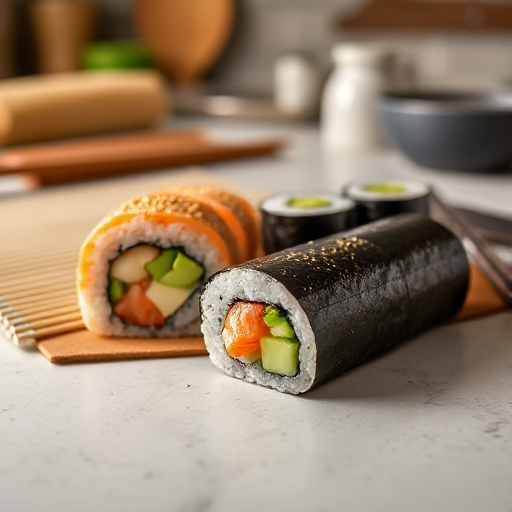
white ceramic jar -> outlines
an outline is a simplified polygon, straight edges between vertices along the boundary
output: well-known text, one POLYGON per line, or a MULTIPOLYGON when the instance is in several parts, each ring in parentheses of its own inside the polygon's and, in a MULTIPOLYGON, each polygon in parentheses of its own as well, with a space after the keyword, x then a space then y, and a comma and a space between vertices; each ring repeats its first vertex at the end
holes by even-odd
POLYGON ((316 62, 312 56, 306 53, 297 51, 295 52, 288 52, 279 56, 276 62, 274 70, 274 98, 277 108, 281 111, 288 114, 299 114, 305 115, 312 114, 318 111, 320 91, 320 71, 316 62))
POLYGON ((385 143, 385 138, 377 115, 376 106, 380 93, 389 85, 390 77, 390 67, 393 55, 390 50, 381 46, 369 44, 342 44, 334 46, 332 53, 335 67, 327 82, 322 95, 321 112, 321 134, 322 142, 325 147, 346 150, 365 150, 375 148, 385 143))

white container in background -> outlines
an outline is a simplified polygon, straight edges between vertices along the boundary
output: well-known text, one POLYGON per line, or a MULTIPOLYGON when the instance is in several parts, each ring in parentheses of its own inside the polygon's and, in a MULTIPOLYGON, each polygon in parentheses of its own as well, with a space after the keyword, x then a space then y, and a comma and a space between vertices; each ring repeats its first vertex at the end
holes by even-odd
POLYGON ((393 54, 389 49, 373 44, 339 44, 333 48, 332 55, 335 65, 334 69, 327 81, 322 95, 321 110, 321 137, 324 147, 346 150, 368 150, 385 144, 385 137, 377 116, 376 106, 380 93, 389 85, 391 77, 390 72, 393 54))
POLYGON ((274 69, 274 99, 276 107, 281 111, 288 114, 312 114, 317 111, 319 103, 320 91, 320 82, 321 74, 318 66, 313 57, 304 52, 295 51, 297 52, 288 52, 280 55, 276 61, 274 69))

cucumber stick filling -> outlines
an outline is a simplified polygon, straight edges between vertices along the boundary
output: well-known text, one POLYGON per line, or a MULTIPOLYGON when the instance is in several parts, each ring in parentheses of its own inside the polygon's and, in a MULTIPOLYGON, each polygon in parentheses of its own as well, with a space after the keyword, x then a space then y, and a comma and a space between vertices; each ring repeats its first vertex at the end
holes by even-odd
POLYGON ((109 272, 107 294, 114 313, 126 323, 144 326, 156 326, 163 325, 168 317, 172 316, 187 300, 192 295, 199 285, 204 275, 204 269, 198 262, 186 255, 182 248, 173 247, 164 249, 146 243, 129 248, 112 261, 109 272))
POLYGON ((263 368, 270 373, 291 377, 295 376, 299 370, 299 353, 300 343, 290 322, 286 317, 286 313, 276 307, 253 302, 239 301, 232 305, 226 317, 222 334, 222 339, 228 355, 245 363, 250 364, 260 361, 263 368))

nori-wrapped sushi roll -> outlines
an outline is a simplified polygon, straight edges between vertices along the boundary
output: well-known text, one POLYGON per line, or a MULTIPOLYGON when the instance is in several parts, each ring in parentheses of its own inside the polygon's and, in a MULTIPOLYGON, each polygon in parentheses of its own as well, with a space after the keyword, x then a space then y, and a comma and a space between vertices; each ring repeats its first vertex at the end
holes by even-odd
POLYGON ((212 362, 232 376, 289 393, 300 393, 337 376, 455 314, 463 304, 468 286, 468 260, 459 239, 444 227, 423 215, 405 214, 378 221, 337 236, 329 237, 286 250, 216 273, 207 283, 201 299, 202 323, 201 327, 212 362))
POLYGON ((353 200, 356 204, 357 220, 357 225, 361 225, 393 215, 404 213, 420 213, 429 216, 429 199, 431 192, 429 187, 423 183, 409 180, 379 180, 375 181, 369 180, 361 181, 351 181, 342 191, 342 195, 353 200))
POLYGON ((265 253, 268 254, 349 229, 356 226, 356 214, 355 203, 351 200, 332 193, 305 194, 297 193, 287 193, 269 197, 260 204, 260 210, 262 218, 262 240, 265 253))

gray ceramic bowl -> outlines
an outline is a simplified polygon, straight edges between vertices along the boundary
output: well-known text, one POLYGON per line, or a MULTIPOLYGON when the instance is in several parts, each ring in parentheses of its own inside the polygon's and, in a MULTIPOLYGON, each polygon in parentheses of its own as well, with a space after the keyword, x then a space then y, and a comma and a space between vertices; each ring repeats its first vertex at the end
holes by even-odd
POLYGON ((433 168, 479 172, 510 169, 512 161, 512 93, 482 94, 428 93, 386 93, 381 97, 378 107, 380 117, 390 138, 402 152, 419 165, 433 168))

